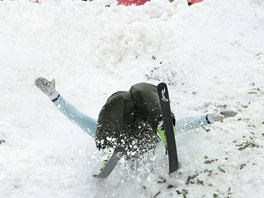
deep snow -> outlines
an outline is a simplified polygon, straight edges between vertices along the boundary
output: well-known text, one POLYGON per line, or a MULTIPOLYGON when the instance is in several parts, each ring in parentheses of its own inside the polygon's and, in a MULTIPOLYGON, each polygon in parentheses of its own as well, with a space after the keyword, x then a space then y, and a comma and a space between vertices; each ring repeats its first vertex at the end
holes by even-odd
POLYGON ((115 6, 115 1, 107 0, 88 2, 67 0, 63 1, 43 0, 41 4, 21 0, 9 1, 0 1, 0 110, 0 198, 42 198, 133 197, 248 197, 261 198, 264 193, 264 146, 264 79, 264 0, 207 0, 189 7, 184 0, 180 0, 170 3, 165 0, 154 0, 140 7, 115 6), (112 92, 119 90, 128 90, 133 83, 144 81, 156 83, 163 81, 169 85, 172 108, 177 117, 202 114, 228 108, 235 109, 239 113, 235 118, 177 136, 177 144, 181 167, 177 174, 168 175, 168 163, 162 147, 157 148, 156 153, 148 163, 143 162, 138 172, 134 172, 123 161, 107 180, 101 182, 91 176, 100 168, 99 155, 92 139, 62 115, 42 92, 34 86, 34 79, 40 76, 56 79, 58 91, 82 111, 96 118, 101 107, 112 92))

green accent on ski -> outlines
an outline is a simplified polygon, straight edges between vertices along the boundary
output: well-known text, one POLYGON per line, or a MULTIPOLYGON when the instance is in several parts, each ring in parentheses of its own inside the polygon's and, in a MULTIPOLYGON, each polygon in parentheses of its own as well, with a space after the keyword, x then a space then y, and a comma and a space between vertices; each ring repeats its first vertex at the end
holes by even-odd
MULTIPOLYGON (((162 120, 161 122, 159 122, 157 129, 158 135, 160 138, 165 148, 167 149, 167 141, 166 134, 164 128, 162 120)), ((176 129, 174 125, 173 127, 174 133, 175 134, 176 129)))
POLYGON ((167 150, 167 141, 165 132, 164 127, 162 122, 161 121, 158 125, 157 130, 159 136, 163 143, 163 144, 167 150))
POLYGON ((112 151, 107 149, 103 150, 101 153, 102 167, 103 168, 104 168, 112 155, 112 151))

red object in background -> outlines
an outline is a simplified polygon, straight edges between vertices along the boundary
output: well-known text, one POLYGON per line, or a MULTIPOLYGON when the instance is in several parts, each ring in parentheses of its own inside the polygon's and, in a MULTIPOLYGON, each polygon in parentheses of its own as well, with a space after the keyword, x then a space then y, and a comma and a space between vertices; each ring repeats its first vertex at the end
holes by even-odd
MULTIPOLYGON (((143 5, 148 1, 151 1, 149 0, 117 0, 119 6, 120 5, 125 5, 127 6, 134 5, 138 6, 143 5)), ((202 0, 187 0, 188 4, 190 5, 204 1, 202 0)), ((176 1, 178 0, 174 0, 176 1)))
POLYGON ((202 0, 187 0, 188 4, 193 4, 198 3, 204 1, 202 0))
POLYGON ((148 1, 150 0, 117 0, 119 6, 120 5, 126 5, 127 6, 134 5, 138 6, 143 5, 148 1))
POLYGON ((41 4, 41 0, 30 0, 31 2, 41 4))

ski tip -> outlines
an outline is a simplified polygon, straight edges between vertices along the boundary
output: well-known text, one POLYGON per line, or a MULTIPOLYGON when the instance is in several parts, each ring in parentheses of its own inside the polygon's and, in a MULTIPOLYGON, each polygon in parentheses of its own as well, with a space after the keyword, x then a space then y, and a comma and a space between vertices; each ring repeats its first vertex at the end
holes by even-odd
POLYGON ((157 87, 166 87, 167 86, 166 83, 162 82, 158 84, 157 87))

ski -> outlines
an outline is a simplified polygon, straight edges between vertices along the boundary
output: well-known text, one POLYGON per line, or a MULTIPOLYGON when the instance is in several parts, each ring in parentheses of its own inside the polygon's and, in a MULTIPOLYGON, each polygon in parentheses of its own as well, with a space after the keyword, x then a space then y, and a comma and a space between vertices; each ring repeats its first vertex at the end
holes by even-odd
POLYGON ((166 84, 164 83, 160 83, 159 85, 158 83, 157 89, 159 97, 161 109, 162 116, 163 120, 163 124, 165 131, 167 141, 167 145, 169 162, 169 173, 175 172, 179 167, 175 138, 171 113, 170 103, 168 89, 166 84))
POLYGON ((123 157, 125 150, 123 147, 119 146, 117 146, 114 150, 114 151, 112 155, 107 163, 100 173, 96 175, 93 175, 94 177, 104 179, 108 177, 111 173, 117 164, 119 160, 123 157))

